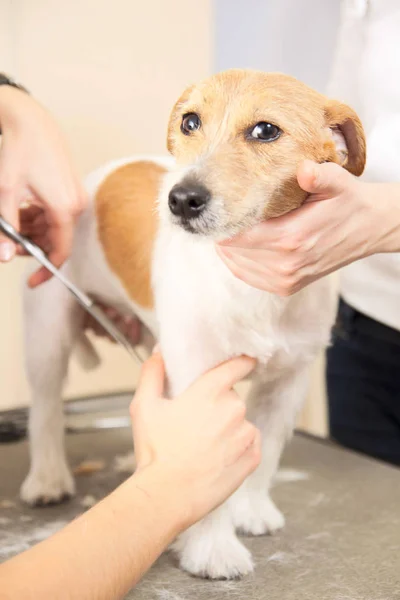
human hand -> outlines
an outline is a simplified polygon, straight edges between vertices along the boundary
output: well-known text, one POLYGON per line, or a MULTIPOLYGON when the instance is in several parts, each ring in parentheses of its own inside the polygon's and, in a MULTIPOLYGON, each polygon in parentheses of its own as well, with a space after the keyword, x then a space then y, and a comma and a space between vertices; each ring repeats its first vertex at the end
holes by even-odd
MULTIPOLYGON (((130 342, 133 346, 138 345, 141 340, 142 334, 142 322, 135 316, 123 316, 115 309, 111 307, 103 305, 100 303, 96 302, 96 305, 100 307, 113 323, 130 342)), ((115 343, 115 339, 107 333, 105 329, 90 314, 85 311, 83 327, 86 330, 92 331, 96 336, 105 337, 115 343)))
POLYGON ((258 430, 245 419, 246 408, 244 403, 232 389, 233 385, 250 373, 256 364, 253 360, 245 357, 235 358, 213 369, 201 377, 182 394, 170 401, 163 396, 165 380, 164 364, 160 353, 155 353, 144 365, 136 394, 131 406, 134 442, 138 473, 152 469, 167 486, 176 490, 176 503, 182 502, 183 520, 186 526, 194 523, 225 500, 260 463, 260 435, 258 430))
POLYGON ((394 252, 400 250, 400 184, 376 184, 362 182, 344 169, 333 163, 316 164, 306 160, 298 169, 298 182, 301 188, 310 194, 303 206, 283 216, 264 222, 251 230, 217 246, 218 254, 235 276, 254 287, 283 296, 292 295, 310 283, 356 260, 378 252, 394 252))
MULTIPOLYGON (((19 212, 21 203, 28 202, 33 206, 24 213, 24 229, 35 232, 36 241, 41 241, 41 246, 48 254, 52 263, 58 267, 66 260, 71 250, 75 221, 86 205, 86 196, 75 174, 61 133, 49 113, 25 92, 8 86, 0 86, 0 125, 2 132, 2 144, 0 150, 0 214, 16 228, 20 230, 19 212)), ((8 262, 16 253, 15 244, 5 237, 0 236, 0 261, 8 262)), ((35 286, 50 278, 51 274, 46 269, 42 268, 31 276, 29 282, 31 286, 35 286)))

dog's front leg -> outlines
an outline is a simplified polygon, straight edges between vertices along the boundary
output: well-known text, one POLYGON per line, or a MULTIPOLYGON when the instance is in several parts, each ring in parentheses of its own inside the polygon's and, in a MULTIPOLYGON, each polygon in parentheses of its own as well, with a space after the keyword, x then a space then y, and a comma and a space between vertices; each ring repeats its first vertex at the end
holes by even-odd
POLYGON ((284 445, 292 433, 298 411, 305 398, 308 381, 308 368, 302 366, 285 373, 276 380, 271 382, 265 381, 261 374, 254 382, 248 401, 248 417, 262 432, 262 459, 261 463, 254 473, 248 478, 229 500, 235 528, 242 533, 253 535, 262 535, 275 532, 284 526, 284 518, 269 496, 269 490, 274 476, 276 472, 284 445))
MULTIPOLYGON (((181 568, 196 576, 214 579, 229 579, 241 577, 253 570, 251 554, 239 540, 236 535, 229 504, 225 503, 199 522, 180 535, 172 548, 177 552, 181 568)), ((194 344, 191 337, 190 348, 179 347, 181 342, 188 338, 182 331, 181 336, 177 335, 172 339, 171 343, 161 335, 161 346, 166 363, 170 392, 172 396, 182 392, 200 375, 225 358, 222 354, 218 357, 218 344, 213 342, 213 336, 212 331, 204 337, 197 337, 198 345, 194 344), (201 339, 207 340, 206 346, 202 348, 201 339)))

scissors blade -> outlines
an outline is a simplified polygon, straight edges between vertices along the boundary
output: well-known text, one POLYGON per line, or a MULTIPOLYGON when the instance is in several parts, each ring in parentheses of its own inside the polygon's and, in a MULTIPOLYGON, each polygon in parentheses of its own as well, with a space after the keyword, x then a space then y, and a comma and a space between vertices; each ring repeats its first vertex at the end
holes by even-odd
POLYGON ((133 357, 142 364, 143 360, 137 351, 123 334, 106 315, 103 310, 94 303, 92 299, 76 286, 56 267, 50 261, 40 247, 24 236, 20 234, 17 230, 0 216, 0 230, 16 243, 20 245, 43 266, 53 274, 70 292, 81 305, 103 328, 107 333, 133 357))
POLYGON ((107 316, 102 309, 92 302, 90 306, 84 304, 87 311, 104 329, 108 334, 132 356, 142 364, 143 360, 137 350, 136 350, 125 336, 114 324, 107 316))

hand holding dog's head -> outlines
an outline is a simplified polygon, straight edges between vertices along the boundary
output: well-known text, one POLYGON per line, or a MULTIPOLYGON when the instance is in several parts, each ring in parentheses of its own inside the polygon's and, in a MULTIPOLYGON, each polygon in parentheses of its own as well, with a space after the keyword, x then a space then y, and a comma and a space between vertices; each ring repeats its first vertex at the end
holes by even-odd
POLYGON ((339 102, 327 98, 293 78, 285 75, 242 70, 231 70, 213 76, 198 85, 188 88, 174 106, 170 119, 168 133, 168 148, 175 157, 179 168, 174 177, 174 185, 169 187, 168 205, 170 218, 188 231, 222 239, 254 225, 263 219, 278 216, 298 207, 305 200, 305 193, 298 185, 296 178, 297 167, 304 158, 320 162, 336 162, 358 177, 362 173, 365 163, 365 138, 360 120, 351 108, 339 102))

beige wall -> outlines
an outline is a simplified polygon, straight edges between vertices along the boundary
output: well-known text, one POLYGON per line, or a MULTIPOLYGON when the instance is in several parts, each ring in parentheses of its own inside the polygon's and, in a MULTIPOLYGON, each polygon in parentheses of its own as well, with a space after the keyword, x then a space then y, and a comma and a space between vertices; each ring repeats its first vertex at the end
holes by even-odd
MULTIPOLYGON (((85 0, 66 2, 58 0, 0 0, 0 70, 8 71, 20 79, 58 118, 68 138, 81 174, 107 160, 137 152, 165 153, 165 136, 168 114, 173 103, 188 84, 210 73, 211 39, 211 0, 115 0, 85 0)), ((0 285, 3 292, 0 298, 0 408, 27 403, 27 390, 23 374, 20 305, 20 282, 23 265, 16 262, 0 269, 0 285)), ((104 343, 100 345, 104 360, 103 366, 94 373, 83 373, 73 364, 67 395, 74 396, 134 387, 136 371, 123 351, 104 343)))

